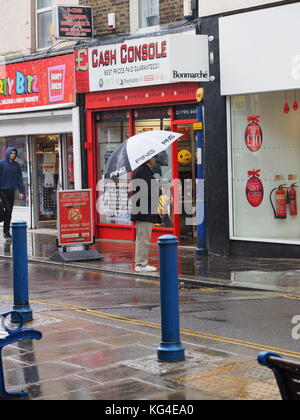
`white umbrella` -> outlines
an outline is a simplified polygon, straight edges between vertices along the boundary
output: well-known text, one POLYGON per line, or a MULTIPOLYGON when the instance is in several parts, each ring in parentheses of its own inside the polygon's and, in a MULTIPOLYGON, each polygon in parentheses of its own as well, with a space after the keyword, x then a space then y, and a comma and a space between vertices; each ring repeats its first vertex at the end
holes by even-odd
POLYGON ((104 169, 104 177, 112 179, 117 177, 125 173, 133 171, 153 157, 165 150, 183 134, 168 131, 156 130, 148 130, 129 138, 116 149, 109 158, 104 169))

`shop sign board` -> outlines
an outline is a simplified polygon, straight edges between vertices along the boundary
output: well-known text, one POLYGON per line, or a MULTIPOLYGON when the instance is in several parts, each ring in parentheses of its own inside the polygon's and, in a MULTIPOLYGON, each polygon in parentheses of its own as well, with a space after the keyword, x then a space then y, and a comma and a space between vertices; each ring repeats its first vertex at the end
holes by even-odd
POLYGON ((16 112, 32 111, 53 108, 71 106, 75 104, 74 60, 73 54, 69 54, 40 60, 30 61, 4 65, 0 65, 0 114, 16 112))
POLYGON ((182 34, 170 34, 162 36, 126 40, 122 43, 97 46, 75 50, 76 92, 94 92, 125 88, 166 84, 182 82, 209 82, 209 67, 208 36, 204 35, 182 34))
POLYGON ((196 122, 198 123, 193 123, 193 130, 196 131, 203 130, 203 123, 201 122, 196 122))
POLYGON ((220 58, 221 94, 228 96, 239 95, 262 92, 269 92, 300 89, 300 50, 299 46, 300 28, 299 22, 300 10, 300 2, 290 4, 221 17, 219 21, 220 37, 220 58))
POLYGON ((54 6, 55 26, 55 37, 58 39, 89 39, 93 37, 93 29, 92 8, 89 6, 59 6, 54 6))
POLYGON ((85 245, 93 243, 92 214, 92 190, 66 190, 62 191, 58 191, 58 238, 59 246, 72 246, 85 244, 85 245))

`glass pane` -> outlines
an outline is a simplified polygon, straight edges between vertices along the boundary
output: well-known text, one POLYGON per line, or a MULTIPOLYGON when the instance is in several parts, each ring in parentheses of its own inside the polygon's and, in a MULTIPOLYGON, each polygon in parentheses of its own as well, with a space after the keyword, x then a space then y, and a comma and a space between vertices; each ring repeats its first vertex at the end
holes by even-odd
POLYGON ((53 0, 37 0, 37 9, 40 9, 48 7, 52 7, 53 3, 53 0))
POLYGON ((185 240, 185 245, 189 239, 193 239, 195 236, 195 224, 193 220, 196 216, 196 188, 197 168, 196 149, 197 151, 196 142, 196 137, 191 124, 186 124, 182 125, 177 125, 177 131, 184 135, 178 140, 178 154, 177 158, 178 162, 178 176, 181 183, 181 196, 179 197, 181 210, 180 225, 181 240, 185 240))
POLYGON ((50 32, 50 27, 52 23, 52 11, 48 11, 50 12, 45 12, 37 15, 38 27, 38 48, 46 48, 51 46, 52 44, 52 38, 50 32))
POLYGON ((292 211, 292 201, 289 197, 292 184, 298 183, 300 178, 300 136, 300 121, 298 113, 294 111, 292 106, 297 96, 297 92, 271 93, 231 97, 232 127, 232 177, 233 207, 233 223, 234 235, 238 237, 286 240, 300 240, 299 219, 296 212, 292 211), (284 109, 284 102, 290 103, 290 110, 284 109))
POLYGON ((36 182, 37 202, 39 221, 55 221, 57 216, 57 186, 59 178, 59 135, 40 135, 42 136, 31 137, 34 144, 34 149, 36 165, 36 182))
MULTIPOLYGON (((126 174, 109 183, 100 193, 100 208, 98 208, 98 220, 100 223, 126 225, 131 225, 130 216, 130 191, 129 187, 130 181, 130 174, 126 174)), ((98 123, 98 149, 99 153, 98 166, 98 176, 101 180, 105 165, 110 156, 122 142, 129 137, 129 125, 127 121, 107 121, 98 123)), ((110 114, 103 113, 103 117, 109 118, 110 114)))
POLYGON ((67 168, 66 175, 66 182, 65 189, 69 190, 74 189, 74 165, 73 144, 73 138, 72 134, 68 133, 66 136, 66 164, 63 165, 64 168, 67 168))
POLYGON ((155 26, 159 24, 159 1, 157 0, 139 0, 139 27, 142 28, 148 27, 155 26))
POLYGON ((5 159, 7 147, 14 147, 17 149, 18 153, 16 160, 20 165, 21 167, 26 194, 23 200, 19 200, 18 196, 20 191, 16 190, 15 202, 15 206, 29 206, 28 188, 29 180, 28 176, 27 157, 26 137, 20 136, 21 137, 7 138, 0 138, 1 160, 5 159))
MULTIPOLYGON (((153 169, 154 175, 160 182, 161 192, 158 209, 158 213, 160 214, 162 221, 159 227, 172 228, 173 226, 173 217, 171 185, 172 177, 172 148, 170 147, 165 151, 161 152, 158 156, 157 163, 153 169)), ((169 118, 161 118, 157 119, 148 119, 135 121, 136 134, 151 130, 164 130, 169 131, 170 129, 171 122, 169 118)))

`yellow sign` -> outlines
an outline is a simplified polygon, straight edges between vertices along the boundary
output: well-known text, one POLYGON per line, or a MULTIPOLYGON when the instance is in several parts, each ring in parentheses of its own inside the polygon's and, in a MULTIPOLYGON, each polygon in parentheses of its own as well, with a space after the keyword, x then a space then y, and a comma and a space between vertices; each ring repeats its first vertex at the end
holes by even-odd
POLYGON ((193 130, 195 131, 204 129, 203 128, 203 123, 201 122, 197 122, 199 123, 193 123, 193 130))

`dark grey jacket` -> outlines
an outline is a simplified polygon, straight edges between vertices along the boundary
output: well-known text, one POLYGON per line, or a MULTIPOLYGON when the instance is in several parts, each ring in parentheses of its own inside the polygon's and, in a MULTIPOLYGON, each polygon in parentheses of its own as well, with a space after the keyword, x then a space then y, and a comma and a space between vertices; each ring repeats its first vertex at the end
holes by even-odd
POLYGON ((151 169, 148 165, 144 164, 137 168, 134 172, 132 180, 133 182, 132 204, 132 208, 131 221, 142 221, 156 223, 161 223, 161 219, 158 213, 158 204, 160 192, 158 183, 151 169), (138 179, 144 180, 147 185, 147 191, 140 191, 139 187, 135 188, 134 184, 134 180, 140 180, 138 179), (144 212, 139 211, 141 207, 141 199, 143 203, 148 203, 147 207, 144 212), (142 196, 138 199, 134 201, 134 195, 139 193, 142 196))

